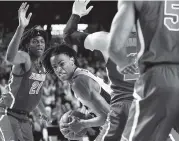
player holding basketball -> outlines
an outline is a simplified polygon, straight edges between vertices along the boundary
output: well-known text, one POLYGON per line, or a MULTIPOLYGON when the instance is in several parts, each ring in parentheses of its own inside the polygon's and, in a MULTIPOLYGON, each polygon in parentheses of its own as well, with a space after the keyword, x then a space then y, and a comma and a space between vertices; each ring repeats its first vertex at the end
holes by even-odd
POLYGON ((135 85, 134 94, 135 99, 132 104, 128 120, 123 134, 122 141, 165 141, 167 138, 173 126, 177 126, 177 123, 179 112, 178 108, 179 104, 179 60, 178 56, 179 52, 179 24, 178 17, 179 19, 178 1, 118 1, 118 11, 113 21, 110 33, 111 35, 110 40, 109 51, 111 59, 116 62, 121 70, 134 63, 132 59, 128 58, 124 46, 134 24, 137 23, 138 34, 141 46, 141 50, 138 55, 138 62, 141 75, 135 85))
POLYGON ((3 93, 0 102, 0 125, 1 133, 3 141, 33 141, 33 137, 31 124, 28 118, 29 113, 34 110, 38 113, 40 109, 44 118, 45 114, 45 111, 42 106, 44 106, 40 102, 42 86, 46 76, 43 68, 40 62, 40 58, 44 52, 46 39, 45 32, 37 29, 38 27, 33 28, 28 31, 24 33, 25 28, 29 23, 32 13, 31 13, 26 17, 26 13, 28 9, 29 5, 23 2, 18 11, 19 25, 8 47, 6 55, 6 59, 13 65, 12 70, 7 89, 8 89, 8 93, 3 93), (18 50, 21 43, 22 50, 18 50), (38 104, 39 108, 35 109, 38 104))
POLYGON ((71 138, 72 139, 74 133, 77 133, 85 128, 102 126, 105 122, 109 109, 110 96, 107 92, 111 93, 109 88, 110 91, 105 91, 107 88, 107 84, 104 83, 102 79, 95 76, 87 70, 79 68, 78 65, 76 56, 76 52, 66 44, 62 44, 57 47, 49 48, 44 54, 43 64, 48 72, 54 72, 60 80, 64 81, 66 80, 70 83, 71 87, 74 92, 76 96, 82 104, 88 107, 96 116, 94 118, 86 120, 79 120, 75 118, 74 117, 72 122, 68 124, 64 124, 63 129, 60 130, 67 130, 67 134, 68 133, 65 137, 70 139, 71 138))
MULTIPOLYGON (((83 1, 75 1, 73 5, 72 14, 70 18, 64 31, 64 38, 66 42, 72 44, 76 44, 80 47, 85 47, 86 49, 90 49, 91 51, 96 50, 100 50, 102 53, 106 62, 106 66, 108 70, 109 75, 108 73, 110 79, 112 83, 111 87, 113 91, 111 94, 110 113, 109 111, 108 118, 108 127, 107 127, 101 131, 100 136, 97 137, 96 141, 102 141, 102 138, 106 141, 106 140, 111 141, 115 141, 120 140, 123 131, 127 120, 129 109, 133 99, 132 92, 133 94, 134 81, 125 80, 124 75, 120 74, 117 70, 116 68, 116 64, 114 64, 109 58, 107 46, 108 48, 109 34, 110 33, 104 32, 98 32, 91 34, 80 32, 77 31, 77 25, 80 21, 80 17, 84 16, 88 14, 92 8, 93 7, 88 7, 90 8, 86 9, 87 3, 88 5, 89 0, 85 2, 83 1), (108 130, 105 132, 106 128, 108 130)), ((136 72, 135 68, 131 67, 131 71, 129 67, 128 69, 131 73, 136 72)), ((135 76, 133 79, 136 78, 135 76)))

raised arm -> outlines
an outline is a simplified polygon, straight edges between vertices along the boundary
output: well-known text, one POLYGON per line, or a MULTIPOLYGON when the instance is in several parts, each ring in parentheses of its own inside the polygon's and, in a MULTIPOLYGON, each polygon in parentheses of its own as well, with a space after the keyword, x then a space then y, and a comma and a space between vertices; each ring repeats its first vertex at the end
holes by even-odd
POLYGON ((92 6, 87 9, 86 8, 86 7, 90 0, 86 1, 87 2, 82 1, 78 1, 76 0, 73 5, 72 14, 69 20, 68 20, 66 28, 64 30, 64 40, 69 44, 76 44, 92 51, 94 50, 98 50, 101 51, 106 61, 108 58, 108 44, 109 38, 108 33, 103 31, 90 34, 82 32, 77 31, 77 26, 79 22, 81 17, 86 15, 90 12, 93 7, 92 6))
POLYGON ((88 35, 88 33, 81 32, 77 31, 77 26, 80 20, 80 16, 75 14, 72 14, 69 20, 68 21, 66 26, 63 32, 63 37, 65 42, 71 45, 77 45, 81 47, 84 47, 84 42, 86 38, 88 35))
POLYGON ((135 9, 134 2, 132 1, 119 1, 118 4, 118 11, 113 20, 111 27, 110 36, 109 51, 109 55, 112 60, 119 66, 120 71, 121 71, 127 67, 134 63, 134 61, 135 57, 127 57, 127 51, 125 47, 125 44, 130 34, 135 23, 135 9))
MULTIPOLYGON (((83 128, 96 127, 101 126, 105 123, 107 116, 107 115, 109 112, 109 105, 105 100, 100 94, 100 87, 98 83, 91 78, 87 76, 81 75, 83 76, 79 76, 75 79, 75 83, 72 86, 72 88, 75 93, 82 103, 88 107, 93 111, 96 116, 97 117, 91 118, 93 119, 84 120, 80 120, 80 124, 81 123, 83 128)), ((71 127, 73 129, 74 127, 74 130, 80 130, 75 128, 80 128, 75 125, 71 127)))
POLYGON ((79 32, 77 31, 77 27, 80 20, 80 17, 87 15, 91 10, 93 8, 92 6, 87 9, 86 10, 86 6, 89 2, 89 0, 85 1, 86 2, 82 1, 78 1, 76 0, 73 5, 72 15, 71 16, 69 20, 68 21, 63 33, 64 41, 67 43, 72 45, 75 44, 81 47, 82 45, 84 48, 84 42, 86 38, 88 35, 87 33, 79 32))
POLYGON ((29 23, 32 13, 29 14, 27 18, 26 17, 26 13, 28 9, 29 5, 26 4, 28 3, 22 3, 22 4, 19 9, 18 12, 19 22, 19 26, 18 26, 16 31, 10 43, 9 44, 6 55, 6 60, 12 64, 14 65, 21 64, 26 62, 28 57, 28 54, 22 51, 18 51, 21 39, 22 36, 25 28, 29 23))

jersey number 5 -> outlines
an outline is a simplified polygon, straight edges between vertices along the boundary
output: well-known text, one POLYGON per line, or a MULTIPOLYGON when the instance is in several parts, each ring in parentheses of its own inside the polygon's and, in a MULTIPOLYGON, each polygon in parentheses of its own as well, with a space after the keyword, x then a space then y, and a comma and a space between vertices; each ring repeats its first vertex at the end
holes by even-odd
POLYGON ((171 1, 165 0, 164 11, 164 17, 165 15, 164 20, 164 25, 169 29, 167 30, 174 31, 179 31, 179 1, 171 1))
POLYGON ((41 87, 42 87, 43 83, 43 80, 41 83, 38 81, 34 81, 32 84, 31 88, 30 89, 29 94, 38 94, 41 87))

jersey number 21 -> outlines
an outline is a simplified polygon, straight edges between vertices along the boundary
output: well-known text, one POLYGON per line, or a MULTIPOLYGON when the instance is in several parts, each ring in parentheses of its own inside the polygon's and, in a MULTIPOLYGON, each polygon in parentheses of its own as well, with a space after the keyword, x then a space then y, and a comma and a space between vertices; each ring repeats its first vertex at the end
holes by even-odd
POLYGON ((31 88, 30 89, 29 94, 38 94, 41 87, 42 87, 43 83, 43 80, 42 82, 36 81, 35 80, 32 84, 31 88))

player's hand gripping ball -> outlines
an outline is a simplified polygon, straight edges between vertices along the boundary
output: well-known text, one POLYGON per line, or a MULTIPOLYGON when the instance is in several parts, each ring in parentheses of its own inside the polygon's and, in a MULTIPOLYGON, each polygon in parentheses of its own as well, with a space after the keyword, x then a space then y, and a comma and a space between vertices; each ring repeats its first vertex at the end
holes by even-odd
POLYGON ((87 116, 84 114, 80 112, 75 110, 72 110, 67 112, 61 117, 60 122, 60 130, 61 132, 64 136, 65 137, 72 140, 77 140, 85 136, 87 132, 87 128, 85 128, 85 129, 81 127, 80 123, 80 119, 87 119, 87 116))

